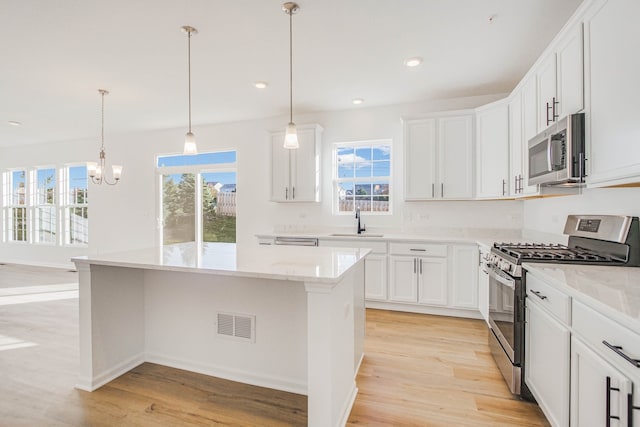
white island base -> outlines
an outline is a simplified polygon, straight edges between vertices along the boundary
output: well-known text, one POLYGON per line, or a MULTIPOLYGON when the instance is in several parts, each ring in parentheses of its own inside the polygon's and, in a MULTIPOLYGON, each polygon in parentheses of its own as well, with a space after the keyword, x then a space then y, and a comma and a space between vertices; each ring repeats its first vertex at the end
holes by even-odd
POLYGON ((364 258, 368 250, 323 248, 263 247, 252 249, 250 253, 227 256, 210 249, 186 251, 166 246, 165 248, 74 259, 80 279, 80 372, 77 388, 92 391, 146 361, 264 387, 308 395, 308 426, 337 426, 345 424, 357 393, 355 378, 363 353, 364 336, 364 258), (200 253, 195 257, 188 256, 189 252, 200 253))

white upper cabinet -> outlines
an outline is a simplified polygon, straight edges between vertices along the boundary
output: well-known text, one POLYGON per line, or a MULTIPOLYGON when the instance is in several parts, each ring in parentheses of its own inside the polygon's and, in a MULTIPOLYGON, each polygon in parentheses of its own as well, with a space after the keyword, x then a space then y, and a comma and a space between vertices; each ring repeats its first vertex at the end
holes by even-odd
POLYGON ((476 182, 476 198, 500 198, 509 196, 509 115, 508 106, 503 100, 478 110, 477 117, 477 147, 476 165, 477 169, 476 182))
POLYGON ((611 0, 604 2, 598 0, 587 14, 585 22, 585 69, 589 83, 587 94, 587 106, 589 110, 587 134, 590 138, 590 153, 587 164, 588 175, 587 182, 589 186, 601 186, 634 183, 640 182, 640 85, 638 81, 640 74, 640 28, 637 21, 640 14, 640 2, 636 0, 611 0))
POLYGON ((536 72, 537 88, 537 117, 538 121, 537 132, 540 132, 559 119, 565 116, 582 110, 584 106, 584 81, 583 40, 583 26, 579 24, 560 39, 556 49, 547 56, 540 64, 536 72))
POLYGON ((405 200, 422 200, 435 198, 436 168, 437 163, 436 150, 437 143, 436 132, 436 119, 429 119, 404 121, 404 136, 405 144, 404 148, 405 158, 405 181, 404 192, 405 200))
POLYGON ((522 97, 521 93, 517 93, 512 98, 508 105, 509 117, 508 115, 509 127, 509 151, 510 157, 509 166, 510 172, 509 193, 511 197, 516 197, 521 194, 524 183, 524 173, 523 169, 524 155, 526 145, 523 138, 522 113, 522 97))
POLYGON ((278 202, 318 202, 320 198, 320 148, 322 128, 318 125, 303 125, 297 127, 298 138, 300 147, 292 150, 283 148, 284 132, 274 132, 270 134, 272 171, 271 200, 278 202))
POLYGON ((451 115, 404 121, 405 183, 404 200, 455 199, 469 199, 473 197, 473 114, 451 115))

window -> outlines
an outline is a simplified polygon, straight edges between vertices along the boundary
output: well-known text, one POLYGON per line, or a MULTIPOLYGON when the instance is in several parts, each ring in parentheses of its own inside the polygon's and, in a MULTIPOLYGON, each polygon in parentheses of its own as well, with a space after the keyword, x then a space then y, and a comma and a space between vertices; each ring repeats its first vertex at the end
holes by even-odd
POLYGON ((236 243, 236 172, 235 167, 236 151, 228 151, 191 155, 158 156, 157 166, 161 181, 160 206, 163 220, 162 235, 162 245, 192 242, 219 243, 236 243))
POLYGON ((28 242, 27 221, 27 189, 26 170, 13 170, 5 173, 4 184, 5 182, 4 195, 5 219, 5 240, 17 242, 28 242))
POLYGON ((390 213, 391 148, 391 141, 378 141, 376 142, 341 143, 335 144, 334 192, 335 212, 340 213, 353 213, 358 206, 361 211, 370 212, 390 213))
POLYGON ((63 206, 64 228, 65 237, 64 243, 70 245, 84 245, 88 244, 88 187, 87 170, 86 165, 66 167, 63 171, 63 206))
POLYGON ((47 169, 37 169, 33 171, 33 183, 32 187, 34 190, 33 202, 34 208, 34 222, 35 236, 34 241, 37 243, 56 243, 57 229, 56 182, 56 168, 49 168, 47 169))

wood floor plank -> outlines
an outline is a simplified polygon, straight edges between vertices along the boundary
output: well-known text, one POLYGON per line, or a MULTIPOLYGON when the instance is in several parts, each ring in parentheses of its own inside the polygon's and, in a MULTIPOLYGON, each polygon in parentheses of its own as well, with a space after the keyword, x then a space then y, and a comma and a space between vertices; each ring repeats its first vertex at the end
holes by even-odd
MULTIPOLYGON (((306 396, 251 386, 149 363, 143 364, 92 393, 76 390, 74 386, 78 369, 78 299, 48 300, 44 296, 42 301, 0 305, 0 337, 10 337, 1 342, 10 343, 0 353, 0 427, 45 426, 50 427, 87 426, 97 427, 126 426, 306 426, 306 396)), ((357 380, 359 391, 348 421, 348 426, 549 426, 537 406, 514 398, 509 392, 489 352, 486 326, 482 321, 368 309, 365 355, 357 380)), ((0 288, 11 289, 4 293, 8 297, 26 292, 47 291, 36 287, 53 286, 77 282, 77 274, 68 271, 0 264, 0 288), (19 287, 33 287, 23 290, 10 290, 19 287)))

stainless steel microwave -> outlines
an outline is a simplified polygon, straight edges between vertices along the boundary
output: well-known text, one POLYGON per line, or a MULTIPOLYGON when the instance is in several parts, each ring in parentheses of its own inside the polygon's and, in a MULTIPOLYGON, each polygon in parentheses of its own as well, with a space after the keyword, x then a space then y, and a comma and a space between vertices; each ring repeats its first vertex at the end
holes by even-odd
POLYGON ((528 184, 533 185, 539 184, 544 185, 577 184, 585 183, 585 122, 584 113, 577 113, 565 117, 554 124, 541 133, 529 140, 528 145, 528 184))

